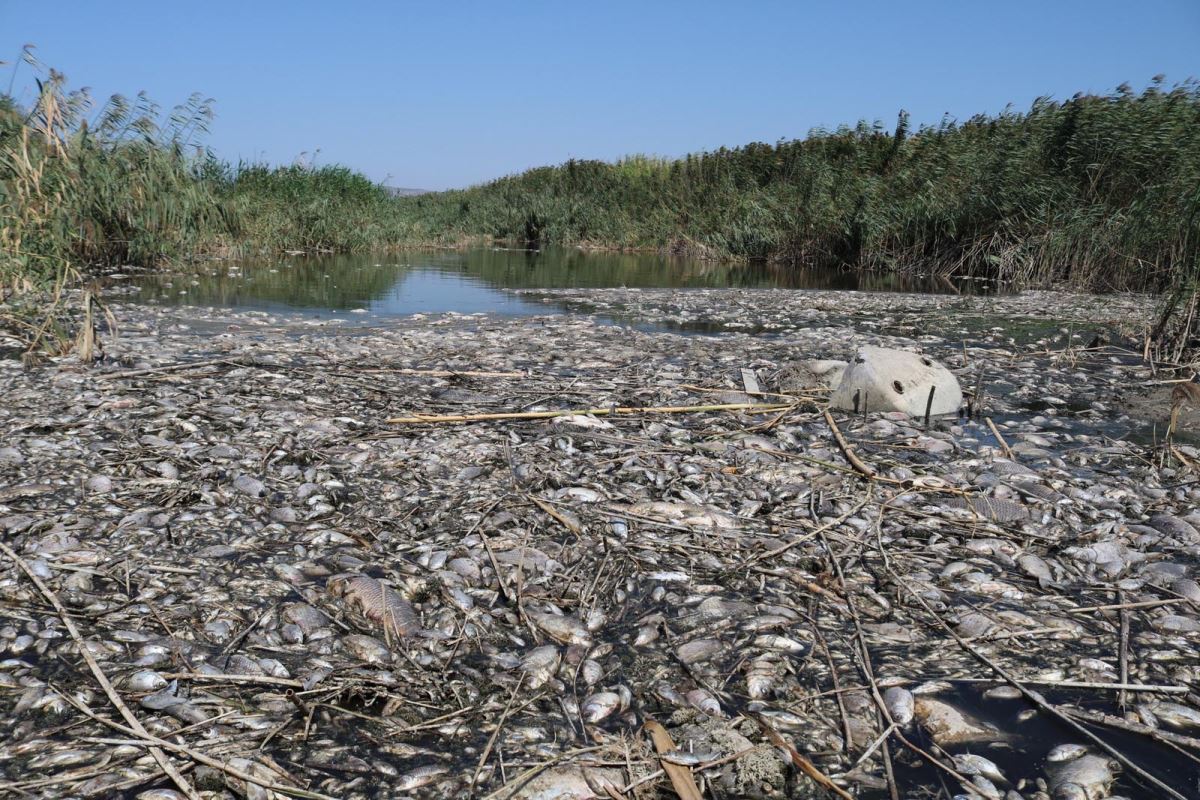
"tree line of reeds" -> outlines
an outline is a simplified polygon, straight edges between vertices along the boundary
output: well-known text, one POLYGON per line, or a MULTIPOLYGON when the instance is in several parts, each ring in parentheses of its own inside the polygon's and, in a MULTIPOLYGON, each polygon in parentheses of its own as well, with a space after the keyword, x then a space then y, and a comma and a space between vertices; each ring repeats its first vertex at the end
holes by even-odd
POLYGON ((1062 283, 1089 289, 1161 289, 1195 265, 1200 217, 1200 87, 1194 81, 1168 88, 1160 78, 1139 93, 1124 85, 1108 95, 1079 95, 1061 103, 1042 97, 1028 111, 1009 110, 912 130, 903 111, 893 129, 866 123, 831 131, 814 131, 805 139, 716 150, 675 160, 634 157, 615 163, 579 161, 533 170, 466 190, 400 199, 414 239, 450 239, 481 235, 532 242, 639 248, 851 268, 887 269, 1002 278, 1028 284, 1062 283))
MULTIPOLYGON (((1194 80, 1168 88, 1160 78, 1138 93, 1125 85, 1108 94, 1037 100, 1030 107, 912 129, 903 111, 893 129, 876 122, 811 133, 803 139, 749 145, 669 159, 634 156, 617 162, 577 161, 528 171, 464 190, 398 198, 344 166, 225 164, 200 145, 212 117, 212 102, 197 95, 165 116, 149 99, 114 97, 96 109, 86 92, 69 91, 61 74, 43 68, 35 99, 23 107, 0 95, 0 286, 5 290, 60 281, 72 271, 107 265, 153 266, 199 254, 346 251, 408 245, 491 241, 657 250, 718 258, 762 259, 808 266, 890 270, 999 278, 1026 284, 1061 284, 1099 290, 1180 288, 1183 303, 1195 281, 1200 235, 1200 86, 1194 80)), ((24 62, 40 68, 29 51, 24 62)))
POLYGON ((153 267, 199 255, 244 255, 292 250, 335 252, 390 246, 402 242, 406 227, 397 206, 383 188, 348 168, 337 166, 230 164, 218 160, 202 145, 213 116, 213 101, 197 94, 167 113, 143 93, 131 99, 117 94, 98 106, 86 90, 69 90, 64 75, 40 64, 28 47, 18 66, 28 66, 38 74, 33 100, 23 105, 0 93, 0 298, 64 283, 106 266, 153 267))

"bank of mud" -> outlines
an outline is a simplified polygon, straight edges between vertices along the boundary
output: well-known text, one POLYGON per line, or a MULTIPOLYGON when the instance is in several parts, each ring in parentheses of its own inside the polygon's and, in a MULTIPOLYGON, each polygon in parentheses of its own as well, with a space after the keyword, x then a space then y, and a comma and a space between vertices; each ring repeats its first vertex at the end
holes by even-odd
POLYGON ((117 307, 123 331, 94 366, 63 359, 30 370, 0 361, 0 540, 13 554, 0 556, 0 790, 37 797, 185 797, 145 747, 150 736, 200 796, 469 797, 669 797, 678 767, 708 797, 809 797, 823 793, 770 738, 781 734, 821 777, 855 797, 939 797, 1189 797, 1196 790, 1197 748, 1199 487, 1184 461, 1200 455, 1184 443, 1165 468, 1132 432, 1144 423, 1124 415, 1123 398, 1152 378, 1133 352, 1148 310, 1146 300, 1033 293, 1000 299, 769 292, 537 292, 545 301, 630 322, 717 326, 720 336, 641 331, 571 314, 514 319, 446 315, 361 327, 213 309, 117 307), (861 343, 919 348, 952 368, 988 418, 932 421, 834 414, 835 424, 875 476, 851 467, 819 409, 820 395, 791 391, 788 366, 804 358, 847 358, 861 343), (762 402, 774 410, 583 416, 461 424, 388 424, 389 417, 612 407, 679 407, 762 402), (82 656, 82 645, 147 732, 131 732, 82 656), (678 749, 658 754, 642 731, 648 720, 663 724, 678 749), (754 370, 764 394, 747 395, 742 370, 754 370), (52 603, 57 600, 82 637, 77 643, 52 603))

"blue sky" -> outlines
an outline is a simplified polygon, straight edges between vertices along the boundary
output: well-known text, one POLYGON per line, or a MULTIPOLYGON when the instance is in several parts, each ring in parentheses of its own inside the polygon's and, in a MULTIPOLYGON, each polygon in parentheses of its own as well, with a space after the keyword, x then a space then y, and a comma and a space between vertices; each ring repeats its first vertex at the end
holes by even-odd
MULTIPOLYGON (((867 118, 893 124, 898 108, 907 108, 917 123, 999 110, 1010 102, 1023 109, 1039 94, 1065 98, 1078 91, 1106 92, 1125 80, 1140 88, 1159 72, 1173 82, 1200 75, 1200 4, 1197 0, 938 2, 749 2, 421 2, 97 2, 0 0, 0 55, 4 87, 22 44, 33 42, 42 61, 66 73, 73 86, 90 86, 98 97, 144 89, 168 108, 197 90, 216 99, 217 118, 207 143, 222 157, 286 162, 319 149, 318 163, 343 163, 394 185, 437 189, 467 185, 569 157, 611 159, 635 152, 675 156, 691 151, 803 136, 809 129, 867 118)), ((28 99, 30 72, 22 67, 13 92, 28 99)))

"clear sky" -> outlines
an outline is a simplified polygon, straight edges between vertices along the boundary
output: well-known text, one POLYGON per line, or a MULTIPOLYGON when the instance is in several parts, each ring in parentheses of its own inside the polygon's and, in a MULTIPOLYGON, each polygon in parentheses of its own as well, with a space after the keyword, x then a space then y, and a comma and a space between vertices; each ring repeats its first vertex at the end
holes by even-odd
MULTIPOLYGON (((571 157, 613 159, 632 152, 676 156, 698 150, 802 136, 813 127, 880 118, 890 127, 903 106, 918 123, 1001 110, 1009 101, 1023 109, 1039 94, 1065 98, 1079 91, 1105 92, 1126 80, 1139 89, 1160 72, 1173 82, 1200 75, 1200 0, 1058 0, 770 2, 576 2, 353 2, 237 2, 0 0, 1 90, 23 43, 34 43, 42 61, 66 73, 73 86, 90 86, 99 98, 144 89, 167 108, 197 90, 216 99, 217 118, 207 143, 222 157, 286 162, 319 149, 318 163, 343 163, 396 186, 437 189, 462 186, 571 157)), ((23 66, 14 93, 27 101, 32 84, 23 66)))

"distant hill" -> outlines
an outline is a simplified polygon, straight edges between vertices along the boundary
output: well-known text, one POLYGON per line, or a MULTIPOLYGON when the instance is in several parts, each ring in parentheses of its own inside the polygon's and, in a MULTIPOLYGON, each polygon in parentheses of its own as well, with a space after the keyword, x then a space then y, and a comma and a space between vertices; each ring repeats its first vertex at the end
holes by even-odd
POLYGON ((424 190, 426 189, 383 186, 382 188, 394 197, 404 197, 415 196, 430 193, 431 190, 424 190))

